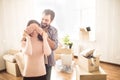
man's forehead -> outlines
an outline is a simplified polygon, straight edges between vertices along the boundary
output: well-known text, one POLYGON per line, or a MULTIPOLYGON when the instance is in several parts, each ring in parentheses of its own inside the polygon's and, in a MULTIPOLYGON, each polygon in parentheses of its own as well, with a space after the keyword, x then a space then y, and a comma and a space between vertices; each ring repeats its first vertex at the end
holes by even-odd
POLYGON ((49 14, 44 14, 43 13, 42 18, 50 18, 52 16, 49 14))

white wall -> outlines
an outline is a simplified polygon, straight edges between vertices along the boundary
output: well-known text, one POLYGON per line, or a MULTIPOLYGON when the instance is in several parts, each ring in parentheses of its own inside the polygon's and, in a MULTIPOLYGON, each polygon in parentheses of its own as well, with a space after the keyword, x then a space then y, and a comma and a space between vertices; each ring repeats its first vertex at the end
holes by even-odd
MULTIPOLYGON (((17 48, 18 46, 19 40, 20 42, 21 33, 26 26, 27 23, 29 19, 32 19, 33 15, 33 9, 31 0, 0 0, 0 21, 1 19, 0 24, 0 34, 2 34, 2 36, 0 40, 2 44, 4 44, 4 49, 7 50, 5 49, 13 48, 17 48)), ((3 46, 3 45, 1 45, 0 46, 3 46)))
POLYGON ((11 48, 18 49, 19 49, 19 44, 21 37, 23 31, 26 26, 26 25, 28 21, 29 20, 33 18, 33 4, 32 0, 0 0, 0 70, 5 68, 5 65, 1 65, 4 64, 2 57, 4 55, 5 51, 11 48))
POLYGON ((96 9, 97 10, 96 13, 97 13, 96 16, 96 47, 101 50, 102 50, 103 53, 101 57, 101 60, 108 62, 119 64, 120 64, 120 55, 119 57, 120 51, 120 35, 119 37, 120 31, 120 0, 97 0, 96 9))

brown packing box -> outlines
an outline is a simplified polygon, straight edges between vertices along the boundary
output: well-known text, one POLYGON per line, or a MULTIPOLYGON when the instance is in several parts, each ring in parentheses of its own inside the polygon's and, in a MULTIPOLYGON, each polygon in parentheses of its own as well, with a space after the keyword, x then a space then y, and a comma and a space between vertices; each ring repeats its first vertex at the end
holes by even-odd
POLYGON ((88 72, 100 71, 99 70, 99 57, 93 58, 89 58, 91 59, 86 58, 81 55, 78 56, 79 61, 78 65, 88 72))
POLYGON ((54 53, 55 57, 55 60, 57 60, 61 58, 61 54, 73 54, 72 50, 70 49, 59 47, 54 51, 55 55, 54 53))
POLYGON ((54 52, 57 54, 63 54, 61 53, 70 54, 72 53, 72 50, 70 49, 64 48, 60 47, 62 48, 57 48, 54 52))
POLYGON ((76 68, 76 79, 79 80, 106 80, 106 75, 107 75, 101 67, 99 67, 99 71, 95 71, 91 73, 87 71, 81 67, 77 65, 76 68))
POLYGON ((20 71, 18 67, 17 63, 13 63, 8 61, 5 61, 6 67, 6 71, 11 74, 18 77, 19 76, 21 76, 20 71))

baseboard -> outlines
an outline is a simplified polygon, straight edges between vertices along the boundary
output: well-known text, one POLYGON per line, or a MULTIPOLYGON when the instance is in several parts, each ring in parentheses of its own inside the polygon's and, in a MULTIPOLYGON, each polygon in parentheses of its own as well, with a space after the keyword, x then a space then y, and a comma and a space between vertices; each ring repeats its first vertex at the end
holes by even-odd
POLYGON ((104 61, 99 61, 102 63, 110 64, 113 65, 120 66, 120 64, 117 64, 104 61))
POLYGON ((0 71, 1 72, 3 72, 7 70, 5 69, 1 70, 0 71))

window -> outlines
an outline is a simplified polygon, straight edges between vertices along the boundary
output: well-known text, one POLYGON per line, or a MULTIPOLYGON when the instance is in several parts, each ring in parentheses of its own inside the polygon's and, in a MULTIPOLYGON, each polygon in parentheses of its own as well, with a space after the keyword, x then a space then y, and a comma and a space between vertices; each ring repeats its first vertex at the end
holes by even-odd
MULTIPOLYGON (((35 7, 34 6, 35 10, 35 15, 37 16, 35 16, 38 21, 40 21, 41 18, 40 17, 41 14, 44 9, 49 8, 55 11, 56 15, 55 19, 52 23, 52 25, 56 27, 57 29, 58 27, 59 37, 60 38, 61 38, 65 35, 67 34, 71 36, 69 37, 72 38, 74 40, 78 40, 79 38, 79 33, 80 27, 85 27, 90 26, 92 29, 92 33, 94 33, 95 21, 95 0, 68 0, 70 1, 62 0, 36 0, 35 5, 34 3, 35 7)), ((93 34, 91 38, 94 39, 93 34)))

